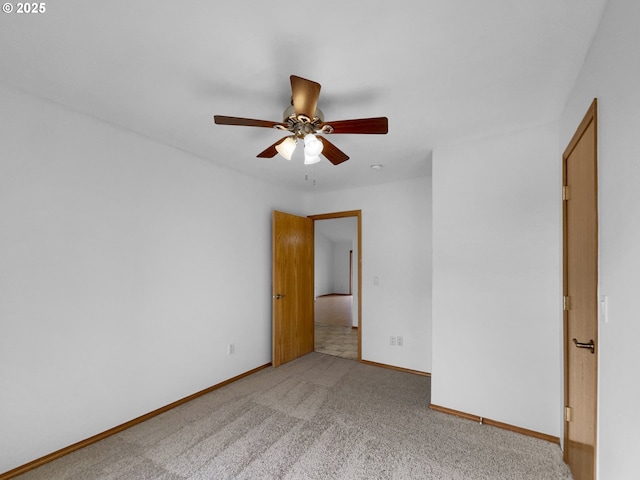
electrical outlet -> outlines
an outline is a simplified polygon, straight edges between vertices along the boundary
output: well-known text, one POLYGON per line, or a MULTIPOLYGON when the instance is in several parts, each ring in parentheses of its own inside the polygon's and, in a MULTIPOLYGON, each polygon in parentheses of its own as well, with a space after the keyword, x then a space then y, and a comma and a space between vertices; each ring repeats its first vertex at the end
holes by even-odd
POLYGON ((229 343, 231 344, 228 344, 228 355, 230 355, 234 354, 235 348, 234 344, 233 343, 229 343))
POLYGON ((403 337, 401 336, 397 336, 397 346, 403 346, 403 337))
POLYGON ((396 337, 394 336, 390 336, 390 344, 391 346, 395 346, 396 344, 396 337))

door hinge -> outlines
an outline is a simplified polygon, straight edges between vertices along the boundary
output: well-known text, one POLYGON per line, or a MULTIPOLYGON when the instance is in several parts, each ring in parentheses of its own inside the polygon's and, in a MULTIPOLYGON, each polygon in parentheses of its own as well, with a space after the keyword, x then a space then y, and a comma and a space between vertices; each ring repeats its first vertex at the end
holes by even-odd
POLYGON ((565 409, 565 421, 567 422, 571 422, 572 420, 572 408, 568 406, 566 406, 565 409))
POLYGON ((566 185, 562 187, 562 201, 569 200, 570 197, 569 192, 569 187, 570 186, 566 185))
POLYGON ((568 296, 564 296, 563 299, 563 309, 564 311, 568 311, 570 308, 570 297, 568 296))

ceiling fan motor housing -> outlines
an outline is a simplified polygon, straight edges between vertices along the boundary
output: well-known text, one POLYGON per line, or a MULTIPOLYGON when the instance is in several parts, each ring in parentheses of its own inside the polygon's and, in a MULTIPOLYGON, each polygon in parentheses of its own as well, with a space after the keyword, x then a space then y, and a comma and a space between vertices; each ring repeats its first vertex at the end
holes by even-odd
POLYGON ((296 137, 302 139, 308 134, 323 133, 332 133, 333 129, 330 125, 321 125, 324 121, 324 114, 320 109, 316 108, 313 120, 302 114, 296 114, 294 106, 292 105, 285 109, 283 116, 283 125, 274 125, 275 128, 292 132, 296 137))

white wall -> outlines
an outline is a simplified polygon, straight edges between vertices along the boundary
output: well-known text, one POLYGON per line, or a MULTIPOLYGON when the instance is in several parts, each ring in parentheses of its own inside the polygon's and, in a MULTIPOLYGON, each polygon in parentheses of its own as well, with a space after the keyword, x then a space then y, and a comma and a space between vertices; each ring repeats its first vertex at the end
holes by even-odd
MULTIPOLYGON (((349 267, 350 251, 354 249, 353 242, 335 242, 325 236, 316 228, 314 242, 314 289, 316 297, 328 294, 336 293, 349 294, 349 277, 351 272, 349 267)), ((354 234, 354 238, 357 239, 357 230, 354 234)), ((327 222, 333 220, 321 220, 327 222)))
MULTIPOLYGON (((353 242, 334 242, 333 265, 333 293, 349 294, 350 261, 350 252, 353 248, 353 242)), ((355 235, 357 239, 357 230, 355 235)))
POLYGON ((328 238, 315 229, 314 238, 314 295, 316 297, 333 293, 333 242, 328 238))
POLYGON ((608 323, 599 322, 599 408, 598 477, 603 480, 637 478, 640 447, 640 384, 637 380, 638 344, 640 329, 638 302, 640 262, 640 143, 637 136, 640 131, 640 56, 637 49, 640 44, 640 3, 636 0, 609 0, 602 21, 575 87, 561 119, 560 148, 566 146, 593 99, 598 97, 598 121, 599 145, 598 158, 600 279, 599 284, 600 294, 608 296, 608 323))
POLYGON ((276 188, 58 106, 0 87, 0 328, 0 473, 11 469, 270 361, 271 357, 271 207, 289 211, 304 200, 276 188), (227 356, 227 343, 235 342, 235 355, 227 356))
POLYGON ((427 372, 431 370, 431 177, 423 177, 411 180, 343 191, 338 195, 332 193, 308 195, 307 201, 309 214, 318 214, 352 210, 362 210, 362 271, 363 275, 362 298, 362 359, 427 372), (404 337, 404 347, 389 346, 390 335, 404 337), (378 276, 379 284, 373 285, 373 277, 378 276))
POLYGON ((432 403, 555 436, 560 434, 560 377, 562 369, 560 344, 561 320, 560 249, 561 220, 560 177, 561 161, 557 153, 557 124, 436 149, 433 158, 433 348, 432 403))

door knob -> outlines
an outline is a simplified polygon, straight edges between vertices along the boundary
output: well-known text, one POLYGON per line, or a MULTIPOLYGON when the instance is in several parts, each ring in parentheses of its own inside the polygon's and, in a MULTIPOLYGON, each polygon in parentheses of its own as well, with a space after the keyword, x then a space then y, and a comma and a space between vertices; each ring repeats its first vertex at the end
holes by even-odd
POLYGON ((275 295, 273 295, 274 300, 275 299, 280 299, 285 297, 285 295, 283 294, 279 294, 279 293, 275 295))
POLYGON ((595 345, 593 340, 592 339, 588 342, 590 343, 585 343, 579 342, 576 338, 572 338, 574 343, 577 348, 583 348, 590 349, 591 353, 594 354, 595 352, 595 345))

